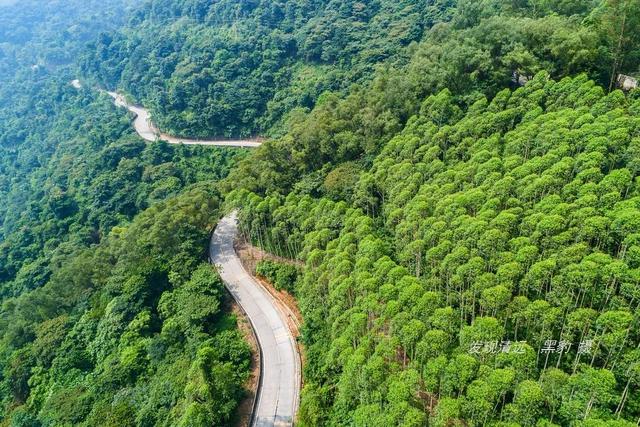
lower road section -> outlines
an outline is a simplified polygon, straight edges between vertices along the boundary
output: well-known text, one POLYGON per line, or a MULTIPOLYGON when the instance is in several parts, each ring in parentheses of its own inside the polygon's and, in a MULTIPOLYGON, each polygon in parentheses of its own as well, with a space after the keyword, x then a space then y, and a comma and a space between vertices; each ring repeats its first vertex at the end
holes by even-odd
POLYGON ((292 426, 298 406, 301 380, 300 371, 300 359, 294 339, 287 325, 286 317, 278 308, 273 298, 244 268, 234 249, 234 243, 237 233, 237 218, 235 212, 220 221, 212 237, 210 245, 210 258, 212 263, 216 265, 227 288, 246 313, 255 331, 262 356, 261 377, 253 417, 252 426, 292 426))

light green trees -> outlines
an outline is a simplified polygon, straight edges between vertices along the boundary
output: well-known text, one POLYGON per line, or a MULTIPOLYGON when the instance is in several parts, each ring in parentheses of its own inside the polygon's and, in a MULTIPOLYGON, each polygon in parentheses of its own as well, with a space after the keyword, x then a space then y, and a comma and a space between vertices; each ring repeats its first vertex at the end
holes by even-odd
POLYGON ((324 405, 331 420, 368 425, 401 422, 421 422, 417 412, 423 411, 432 425, 554 426, 580 421, 586 425, 634 418, 638 402, 636 310, 640 305, 638 270, 640 263, 637 181, 628 166, 628 149, 640 125, 628 108, 628 100, 618 93, 607 95, 584 76, 555 82, 542 72, 523 88, 502 92, 490 102, 479 101, 465 113, 458 113, 444 92, 425 101, 422 113, 411 119, 402 133, 392 138, 358 183, 355 200, 359 209, 345 209, 323 199, 271 196, 247 203, 249 212, 256 210, 254 221, 242 220, 248 228, 279 229, 277 214, 295 211, 298 203, 304 212, 294 214, 289 230, 293 236, 305 230, 299 257, 306 261, 299 292, 305 318, 311 367, 308 379, 314 384, 310 405, 324 405), (403 373, 412 379, 408 388, 398 388, 392 405, 389 393, 403 373))
POLYGON ((545 401, 545 394, 542 388, 537 382, 530 380, 521 381, 516 387, 512 405, 505 407, 506 414, 513 414, 508 418, 524 426, 532 426, 536 425, 538 420, 542 414, 545 401))
POLYGON ((587 367, 573 375, 569 379, 565 393, 569 392, 568 398, 563 395, 563 401, 559 410, 559 415, 567 421, 574 420, 585 420, 593 413, 598 414, 593 418, 598 418, 599 414, 607 414, 614 405, 616 380, 612 372, 604 369, 596 369, 587 367))

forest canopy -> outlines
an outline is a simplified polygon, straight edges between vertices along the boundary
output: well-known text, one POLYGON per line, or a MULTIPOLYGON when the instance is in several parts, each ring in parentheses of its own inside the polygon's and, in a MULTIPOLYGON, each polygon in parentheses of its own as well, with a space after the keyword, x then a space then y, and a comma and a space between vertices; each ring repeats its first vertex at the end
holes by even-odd
POLYGON ((103 34, 90 47, 81 61, 83 71, 107 87, 125 90, 151 109, 161 128, 185 136, 243 136, 252 135, 283 136, 293 112, 311 110, 326 91, 349 94, 353 84, 368 84, 378 69, 388 69, 391 74, 411 72, 413 77, 406 80, 413 103, 446 87, 469 106, 481 95, 492 96, 510 83, 514 73, 529 78, 544 69, 556 78, 585 71, 607 88, 618 73, 636 73, 640 64, 638 3, 630 0, 544 0, 513 1, 509 0, 347 1, 323 0, 280 1, 178 1, 154 0, 135 12, 126 29, 103 34))
POLYGON ((69 83, 78 76, 74 61, 87 42, 125 22, 126 2, 49 2, 29 1, 0 8, 0 213, 0 426, 24 426, 83 425, 90 426, 179 425, 190 426, 227 425, 234 421, 249 370, 250 350, 237 328, 217 272, 205 262, 209 232, 220 215, 217 182, 245 152, 220 149, 147 144, 133 133, 130 117, 115 108, 110 99, 87 85, 78 90, 69 83))
POLYGON ((481 99, 463 113, 448 90, 427 98, 416 115, 384 147, 370 167, 360 173, 345 199, 314 198, 301 188, 283 196, 277 193, 261 196, 244 189, 231 192, 227 203, 243 208, 241 227, 247 238, 280 255, 304 260, 306 269, 295 290, 305 321, 303 336, 308 354, 300 420, 308 425, 538 425, 633 426, 640 415, 640 317, 640 246, 637 239, 640 222, 638 150, 640 142, 640 99, 615 92, 608 94, 585 76, 554 81, 541 72, 522 89, 501 91, 491 101, 481 99))
POLYGON ((204 426, 233 424, 248 376, 251 353, 238 329, 219 276, 205 261, 208 235, 224 212, 239 208, 242 237, 289 262, 263 261, 257 273, 297 297, 304 320, 301 339, 305 349, 304 384, 298 422, 308 426, 635 426, 640 418, 640 92, 617 90, 617 75, 640 76, 640 2, 633 0, 307 0, 277 1, 187 0, 39 2, 0 5, 0 312, 0 426, 204 426), (147 143, 134 134, 129 117, 96 88, 118 89, 151 110, 155 122, 167 133, 196 137, 267 136, 269 140, 253 152, 147 143), (69 85, 82 77, 83 88, 69 85))

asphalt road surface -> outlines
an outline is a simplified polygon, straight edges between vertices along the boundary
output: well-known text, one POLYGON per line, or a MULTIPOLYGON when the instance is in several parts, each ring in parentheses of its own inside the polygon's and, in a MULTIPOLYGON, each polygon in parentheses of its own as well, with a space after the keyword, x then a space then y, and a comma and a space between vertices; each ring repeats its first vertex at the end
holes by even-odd
POLYGON ((262 354, 261 379, 253 419, 253 426, 292 426, 298 406, 301 380, 300 371, 300 361, 294 338, 287 326, 286 317, 278 308, 272 296, 260 285, 252 277, 244 268, 233 247, 233 243, 237 233, 237 221, 235 211, 220 221, 212 237, 210 244, 210 261, 216 265, 227 288, 246 313, 255 331, 262 354))
POLYGON ((151 120, 149 111, 141 107, 129 104, 123 96, 114 92, 107 92, 114 100, 117 106, 126 108, 135 114, 134 128, 139 135, 144 139, 150 141, 162 140, 168 143, 175 144, 213 146, 220 146, 254 148, 261 145, 261 141, 248 139, 244 140, 199 140, 177 137, 162 133, 157 129, 151 120))

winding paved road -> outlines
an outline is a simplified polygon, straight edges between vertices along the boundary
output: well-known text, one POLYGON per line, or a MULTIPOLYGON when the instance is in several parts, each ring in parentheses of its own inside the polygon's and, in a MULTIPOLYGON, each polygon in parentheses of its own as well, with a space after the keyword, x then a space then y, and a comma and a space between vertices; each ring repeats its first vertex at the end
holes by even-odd
POLYGON ((143 139, 150 141, 162 140, 168 143, 175 144, 213 146, 242 147, 247 148, 253 148, 258 147, 262 144, 259 140, 252 139, 240 140, 200 140, 190 139, 172 136, 161 132, 157 129, 151 120, 149 111, 141 107, 129 104, 123 96, 115 92, 107 92, 114 100, 115 104, 119 107, 123 107, 135 114, 134 128, 143 139))
MULTIPOLYGON (((246 271, 236 253, 233 245, 237 234, 237 216, 234 212, 222 219, 218 224, 210 242, 209 255, 211 263, 217 266, 226 287, 247 315, 255 332, 261 352, 261 362, 260 379, 252 419, 252 427, 292 426, 298 409, 301 380, 301 363, 295 340, 288 326, 285 314, 280 311, 272 296, 246 271)), ((147 141, 155 141, 161 139, 172 144, 203 145, 239 147, 256 147, 261 145, 261 141, 251 140, 192 140, 179 138, 160 133, 150 119, 150 114, 146 109, 129 104, 122 96, 114 92, 108 92, 117 106, 126 108, 135 114, 134 127, 138 134, 147 141)), ((78 80, 73 80, 72 85, 78 89, 82 87, 78 80)))
POLYGON ((272 296, 247 273, 236 253, 233 245, 237 232, 237 217, 235 212, 224 218, 219 222, 210 242, 210 261, 216 265, 227 288, 246 313, 255 331, 261 351, 261 376, 253 418, 252 426, 292 426, 298 406, 301 380, 300 371, 300 360, 294 338, 287 325, 285 314, 279 310, 272 296))

